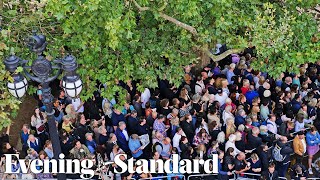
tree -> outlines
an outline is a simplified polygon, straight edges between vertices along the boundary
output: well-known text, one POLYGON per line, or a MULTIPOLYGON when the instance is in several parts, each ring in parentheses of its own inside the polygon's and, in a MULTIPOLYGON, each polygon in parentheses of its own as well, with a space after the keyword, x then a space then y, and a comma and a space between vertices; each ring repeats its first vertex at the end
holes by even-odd
MULTIPOLYGON (((34 1, 27 1, 11 3, 11 8, 9 2, 2 7, 9 10, 3 12, 2 32, 10 32, 10 36, 3 33, 2 38, 6 38, 5 44, 7 48, 2 54, 7 55, 12 47, 16 47, 12 51, 29 57, 29 52, 21 48, 23 43, 19 40, 34 28, 45 34, 50 42, 47 55, 48 58, 59 57, 63 54, 68 53, 76 54, 79 64, 79 72, 85 85, 82 95, 84 99, 88 99, 96 88, 97 81, 107 84, 107 88, 102 91, 103 97, 113 97, 115 93, 124 94, 124 90, 115 84, 115 79, 125 81, 131 79, 138 80, 138 90, 142 91, 146 87, 153 88, 157 86, 157 78, 166 78, 174 85, 179 86, 183 75, 183 67, 188 64, 200 62, 203 54, 217 62, 231 54, 241 52, 247 47, 255 46, 257 58, 251 65, 256 69, 267 72, 275 78, 280 72, 288 71, 297 72, 299 64, 317 61, 320 55, 316 53, 320 46, 317 22, 309 11, 317 4, 316 0, 305 1, 255 0, 249 2, 245 0, 214 0, 210 1, 200 0, 189 1, 185 0, 170 1, 166 0, 128 0, 114 1, 92 0, 44 0, 34 1), (211 52, 217 43, 225 43, 230 49, 217 57, 211 52)), ((124 100, 124 96, 120 96, 121 104, 124 100)))

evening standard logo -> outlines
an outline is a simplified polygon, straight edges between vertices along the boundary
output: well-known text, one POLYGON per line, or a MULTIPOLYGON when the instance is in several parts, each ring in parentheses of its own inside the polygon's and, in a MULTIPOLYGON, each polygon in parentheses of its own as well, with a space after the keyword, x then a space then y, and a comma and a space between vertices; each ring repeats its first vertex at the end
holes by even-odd
MULTIPOLYGON (((177 174, 178 173, 185 174, 200 173, 200 169, 204 170, 206 174, 218 174, 218 154, 213 154, 211 159, 204 160, 202 159, 180 159, 178 154, 173 154, 171 159, 166 160, 158 159, 159 160, 151 159, 148 160, 144 159, 136 160, 132 158, 128 159, 126 154, 119 154, 114 157, 114 162, 103 162, 102 166, 106 166, 114 164, 118 167, 113 169, 115 173, 125 173, 125 172, 142 174, 140 173, 165 173, 169 174, 173 173, 177 174)), ((6 161, 5 162, 5 173, 12 174, 19 174, 17 173, 27 174, 31 172, 35 174, 44 173, 57 173, 76 174, 80 174, 81 179, 91 179, 95 175, 95 171, 92 169, 94 165, 94 161, 90 159, 85 159, 80 161, 79 159, 64 159, 65 155, 60 154, 58 160, 54 159, 49 160, 49 159, 42 160, 38 159, 28 161, 28 164, 26 164, 25 160, 19 159, 19 154, 5 154, 6 161), (19 167, 14 169, 12 166, 19 167), (13 160, 17 158, 17 161, 13 160)))

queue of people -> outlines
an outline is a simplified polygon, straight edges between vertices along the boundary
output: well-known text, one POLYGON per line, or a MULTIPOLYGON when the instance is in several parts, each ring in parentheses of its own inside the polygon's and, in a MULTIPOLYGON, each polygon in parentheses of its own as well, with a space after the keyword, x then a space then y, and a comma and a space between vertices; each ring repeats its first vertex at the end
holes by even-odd
MULTIPOLYGON (((234 55, 224 60, 224 64, 212 62, 202 69, 199 74, 194 74, 192 65, 186 66, 181 86, 175 87, 165 79, 158 79, 159 88, 153 89, 146 88, 140 93, 137 87, 138 81, 130 80, 126 82, 116 80, 117 85, 125 89, 127 93, 126 103, 122 106, 117 102, 117 97, 106 99, 101 96, 100 92, 96 91, 88 101, 84 102, 79 98, 71 99, 61 90, 54 101, 55 118, 59 131, 62 150, 66 157, 81 159, 89 158, 95 159, 99 153, 105 161, 113 161, 117 154, 125 153, 136 159, 170 159, 173 154, 178 154, 183 159, 210 159, 214 153, 219 155, 219 179, 228 179, 233 177, 234 173, 243 177, 251 177, 243 173, 254 173, 261 174, 261 179, 274 179, 287 176, 305 178, 315 173, 314 168, 314 156, 319 152, 320 136, 317 130, 320 126, 319 116, 320 110, 319 76, 320 70, 320 62, 300 65, 300 73, 283 72, 276 78, 271 78, 267 72, 261 72, 251 67, 250 62, 256 60, 252 53, 247 53, 243 55, 234 55), (150 138, 150 143, 145 147, 138 138, 147 134, 150 138)), ((28 159, 43 158, 53 158, 52 144, 49 139, 45 108, 41 102, 41 85, 37 91, 39 103, 29 124, 25 124, 21 131, 22 152, 28 159)), ((110 166, 107 173, 115 179, 144 178, 157 177, 171 174, 132 174, 128 173, 116 174, 111 172, 117 166, 110 166)), ((9 146, 3 148, 2 153, 6 153, 9 146)))

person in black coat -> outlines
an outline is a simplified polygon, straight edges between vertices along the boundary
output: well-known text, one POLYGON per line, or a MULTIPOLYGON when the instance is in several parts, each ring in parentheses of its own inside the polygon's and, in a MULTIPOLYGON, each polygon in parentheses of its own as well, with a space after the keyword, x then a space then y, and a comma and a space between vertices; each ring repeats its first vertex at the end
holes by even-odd
POLYGON ((128 132, 129 134, 133 134, 134 133, 137 126, 138 125, 137 112, 138 111, 134 110, 130 113, 132 114, 128 117, 128 124, 127 122, 128 126, 127 124, 128 128, 128 132))
POLYGON ((148 134, 150 136, 151 134, 149 126, 147 125, 145 117, 141 117, 139 120, 139 124, 137 125, 135 131, 136 131, 136 135, 137 134, 140 136, 146 134, 148 134))
POLYGON ((247 145, 247 150, 251 150, 256 148, 260 146, 262 144, 262 140, 259 136, 260 131, 259 128, 255 127, 252 130, 252 132, 248 134, 247 145))
POLYGON ((266 170, 262 172, 261 177, 260 179, 263 180, 278 180, 279 178, 278 172, 275 169, 275 165, 274 163, 270 163, 267 170, 266 170))
POLYGON ((183 136, 182 136, 180 140, 179 147, 181 151, 181 155, 180 153, 181 159, 189 159, 193 152, 191 152, 189 148, 193 148, 190 146, 190 142, 189 144, 187 137, 183 136))
POLYGON ((86 124, 86 120, 84 116, 85 115, 81 115, 80 121, 78 127, 75 129, 74 134, 76 137, 81 143, 81 144, 85 144, 86 140, 85 134, 89 132, 89 130, 86 124))
POLYGON ((290 155, 295 152, 294 151, 287 142, 287 137, 282 137, 278 139, 280 140, 275 144, 278 145, 281 149, 281 151, 280 152, 283 157, 284 158, 282 162, 278 162, 277 165, 277 170, 279 174, 279 176, 284 177, 287 171, 290 164, 290 155))
POLYGON ((307 168, 302 164, 298 163, 294 165, 290 168, 290 175, 292 180, 299 180, 303 178, 307 178, 306 179, 308 178, 308 173, 307 168))
POLYGON ((186 120, 180 122, 181 127, 185 133, 187 137, 189 142, 192 142, 193 139, 195 134, 195 130, 194 129, 191 121, 193 120, 190 118, 187 119, 184 119, 186 120))
POLYGON ((262 144, 262 145, 258 147, 258 151, 257 152, 259 157, 261 161, 261 170, 262 172, 268 170, 270 155, 269 151, 270 152, 269 148, 266 144, 262 144))

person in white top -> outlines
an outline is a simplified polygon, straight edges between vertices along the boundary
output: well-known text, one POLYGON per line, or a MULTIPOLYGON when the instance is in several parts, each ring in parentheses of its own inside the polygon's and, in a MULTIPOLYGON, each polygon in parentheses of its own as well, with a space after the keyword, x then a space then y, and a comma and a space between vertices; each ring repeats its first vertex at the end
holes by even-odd
POLYGON ((199 76, 198 75, 197 80, 195 87, 195 94, 200 94, 201 96, 202 92, 202 91, 205 87, 203 80, 201 76, 199 76))
POLYGON ((217 91, 217 94, 215 96, 215 100, 219 102, 220 104, 221 107, 224 103, 225 105, 226 100, 228 97, 228 95, 224 92, 223 91, 220 87, 217 91))
POLYGON ((74 108, 77 113, 83 113, 84 111, 84 105, 83 107, 84 103, 84 101, 83 103, 79 97, 78 95, 77 97, 78 98, 72 99, 72 104, 74 108))
POLYGON ((173 147, 177 148, 178 152, 182 152, 181 151, 179 147, 180 140, 182 136, 186 136, 182 129, 183 128, 178 127, 177 130, 177 131, 174 136, 172 140, 173 146, 173 147))
POLYGON ((226 150, 230 147, 232 147, 234 149, 235 155, 239 154, 241 151, 237 149, 235 145, 236 135, 232 134, 229 136, 229 139, 225 145, 225 150, 226 150))
POLYGON ((276 116, 274 114, 270 114, 269 117, 269 119, 267 121, 267 125, 268 131, 274 134, 275 134, 276 139, 280 138, 280 135, 277 134, 277 124, 275 123, 276 119, 276 116))
POLYGON ((141 95, 142 108, 145 109, 145 105, 149 100, 151 96, 150 90, 147 88, 146 87, 144 91, 141 95))

